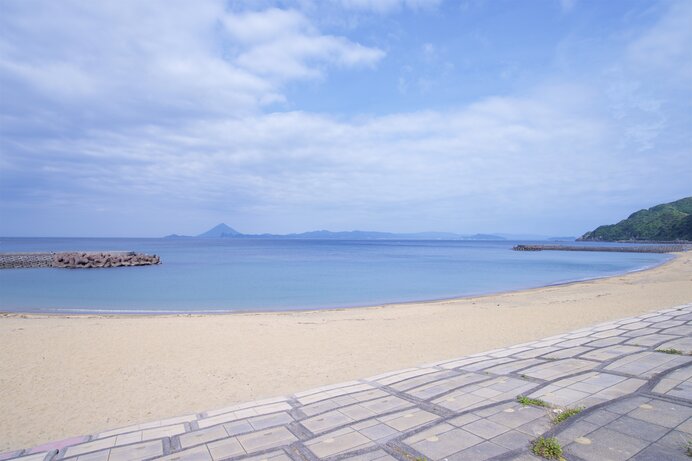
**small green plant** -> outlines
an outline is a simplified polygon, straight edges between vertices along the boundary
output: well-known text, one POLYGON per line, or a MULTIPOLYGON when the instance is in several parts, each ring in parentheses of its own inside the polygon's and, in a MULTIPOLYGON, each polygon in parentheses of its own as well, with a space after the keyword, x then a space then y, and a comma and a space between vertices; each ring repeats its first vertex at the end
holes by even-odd
POLYGON ((679 355, 684 355, 683 351, 673 348, 668 348, 666 349, 656 349, 656 352, 662 352, 660 353, 679 355))
POLYGON ((571 417, 583 411, 585 407, 577 407, 575 408, 566 408, 555 415, 552 420, 554 424, 559 424, 571 417))
POLYGON ((517 395, 517 402, 525 406, 532 405, 532 406, 545 407, 549 407, 550 405, 546 402, 542 400, 538 399, 531 398, 526 396, 519 395, 518 397, 517 395))
POLYGON ((688 457, 692 457, 692 440, 689 440, 687 443, 686 453, 688 457))
POLYGON ((563 460, 562 453, 563 455, 563 450, 556 437, 546 438, 542 437, 542 436, 531 442, 531 450, 535 455, 540 456, 546 459, 555 460, 563 460))

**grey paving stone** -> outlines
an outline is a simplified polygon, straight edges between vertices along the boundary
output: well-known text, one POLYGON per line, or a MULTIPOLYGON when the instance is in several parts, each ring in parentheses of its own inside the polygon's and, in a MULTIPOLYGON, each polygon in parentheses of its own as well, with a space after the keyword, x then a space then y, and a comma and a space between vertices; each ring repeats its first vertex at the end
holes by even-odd
POLYGON ((412 409, 412 410, 401 412, 386 416, 380 417, 377 419, 398 431, 407 431, 422 425, 433 421, 440 418, 436 415, 426 411, 418 409, 412 409))
POLYGON ((440 371, 433 373, 431 373, 420 376, 405 380, 401 382, 391 385, 392 388, 399 391, 403 391, 445 378, 456 375, 453 371, 446 370, 448 371, 440 371))
POLYGON ((225 424, 223 426, 226 432, 230 436, 234 436, 240 434, 251 432, 256 429, 246 420, 241 421, 237 421, 225 424))
POLYGON ((582 355, 581 358, 600 361, 605 361, 617 358, 617 357, 628 354, 645 350, 645 347, 640 347, 628 345, 613 345, 615 346, 606 347, 597 349, 582 355))
POLYGON ((651 442, 655 442, 669 432, 669 429, 661 426, 626 416, 623 416, 607 424, 608 429, 611 429, 627 435, 651 442))
POLYGON ((671 451, 685 453, 687 449, 690 439, 689 435, 685 433, 678 431, 671 431, 656 442, 656 445, 667 449, 671 451))
POLYGON ((522 448, 528 449, 530 441, 534 438, 532 436, 522 432, 515 430, 511 430, 492 439, 491 441, 496 444, 504 447, 511 450, 522 448))
POLYGON ((541 409, 529 406, 523 406, 517 405, 488 417, 488 420, 498 423, 510 428, 515 429, 537 419, 548 415, 548 411, 545 409, 541 409))
POLYGON ((284 451, 278 450, 267 453, 259 455, 245 457, 239 458, 243 461, 293 461, 284 451))
POLYGON ((650 335, 639 336, 631 339, 626 342, 626 344, 630 344, 638 346, 644 346, 648 347, 653 346, 666 341, 671 341, 678 338, 677 336, 662 334, 655 333, 650 335))
POLYGON ((651 400, 630 411, 627 415, 633 418, 637 419, 669 428, 674 428, 684 422, 692 416, 692 408, 661 400, 651 400))
POLYGON ((574 442, 566 446, 564 449, 566 456, 572 455, 577 456, 586 461, 599 461, 614 460, 612 461, 628 460, 649 445, 649 442, 643 441, 637 438, 625 435, 605 428, 601 428, 591 433, 587 439, 591 442, 587 444, 574 442))
POLYGON ((417 387, 408 391, 407 394, 424 400, 428 400, 442 394, 470 384, 489 379, 487 375, 478 374, 469 372, 433 383, 417 387))
POLYGON ((557 433, 556 437, 561 445, 563 447, 581 438, 586 437, 592 432, 601 427, 600 425, 583 420, 581 420, 567 426, 567 428, 557 433))
POLYGON ((324 458, 369 447, 374 446, 372 442, 365 436, 354 430, 349 428, 345 428, 311 440, 305 443, 306 447, 318 458, 324 458))
POLYGON ((604 426, 622 416, 620 414, 609 411, 606 409, 600 409, 594 412, 583 418, 584 421, 600 426, 604 426))
POLYGON ((667 342, 662 344, 657 347, 657 349, 675 349, 681 351, 686 354, 692 354, 692 336, 688 336, 667 342))
POLYGON ((446 458, 467 448, 483 442, 483 439, 460 428, 456 428, 449 431, 436 435, 432 435, 420 441, 411 444, 410 446, 427 457, 432 460, 440 460, 446 458))
MULTIPOLYGON (((546 354, 544 358, 552 360, 558 360, 562 359, 571 358, 593 350, 592 348, 581 346, 571 347, 559 350, 546 354)), ((586 342, 585 338, 582 342, 586 342)))
POLYGON ((576 373, 594 368, 597 364, 595 362, 572 358, 572 359, 557 360, 552 362, 535 366, 522 372, 524 375, 545 380, 552 380, 564 375, 576 373))
POLYGON ((611 370, 632 375, 639 377, 650 378, 659 373, 692 361, 692 357, 661 353, 649 351, 639 353, 620 359, 605 367, 606 370, 611 370))
POLYGON ((396 459, 383 450, 380 449, 363 454, 345 458, 341 461, 395 461, 396 459))
POLYGON ((215 426, 215 427, 203 429, 186 433, 179 436, 179 441, 182 448, 188 448, 193 446, 227 437, 228 435, 223 426, 215 426))
POLYGON ((71 457, 94 451, 112 448, 115 444, 116 440, 116 436, 112 436, 104 439, 100 439, 93 441, 76 445, 71 446, 65 449, 64 454, 65 457, 71 457))
MULTIPOLYGON (((289 414, 283 412, 281 413, 251 418, 248 421, 256 431, 257 430, 264 429, 270 427, 279 425, 288 424, 294 420, 289 414)), ((225 427, 229 426, 227 424, 225 427)))
POLYGON ((109 461, 139 461, 157 456, 163 455, 163 447, 162 442, 159 440, 121 447, 114 448, 110 450, 109 461))
POLYGON ((482 461, 487 460, 510 451, 506 448, 490 442, 485 441, 480 443, 448 457, 448 461, 482 461))
POLYGON ((689 461, 690 457, 680 450, 675 451, 659 445, 657 444, 653 444, 640 452, 631 459, 635 461, 689 461))
POLYGON ((275 427, 277 428, 267 429, 248 434, 241 435, 237 436, 238 441, 240 442, 247 453, 251 453, 256 451, 283 446, 298 440, 289 430, 284 427, 275 427))
POLYGON ((487 440, 510 430, 511 428, 487 419, 481 419, 462 426, 463 429, 487 440))
POLYGON ((247 454, 246 453, 239 441, 234 437, 214 442, 208 443, 207 447, 211 455, 214 460, 228 458, 243 455, 247 454))
POLYGON ((154 459, 164 461, 213 461, 211 455, 205 445, 178 452, 165 456, 154 459))
POLYGON ((301 421, 302 425, 315 434, 323 432, 344 425, 354 422, 356 420, 336 410, 323 414, 301 421))
POLYGON ((383 423, 379 423, 372 426, 361 429, 357 431, 364 435, 371 440, 381 442, 389 440, 400 435, 400 432, 394 429, 388 425, 383 423))

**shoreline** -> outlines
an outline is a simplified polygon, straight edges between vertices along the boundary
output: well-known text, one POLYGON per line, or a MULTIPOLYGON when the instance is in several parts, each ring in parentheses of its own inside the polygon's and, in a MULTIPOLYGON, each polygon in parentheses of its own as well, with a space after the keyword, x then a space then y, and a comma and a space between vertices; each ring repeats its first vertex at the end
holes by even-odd
POLYGON ((684 253, 652 268, 591 280, 459 299, 326 310, 241 313, 209 315, 201 314, 167 315, 59 315, 10 313, 0 315, 0 384, 5 391, 0 396, 0 452, 127 425, 224 407, 232 404, 294 393, 307 389, 523 343, 608 321, 692 302, 692 253, 684 253))
POLYGON ((638 268, 612 274, 551 283, 531 287, 471 294, 444 298, 437 298, 390 302, 370 304, 370 303, 329 307, 321 307, 274 309, 254 310, 250 309, 234 310, 217 309, 213 310, 181 311, 131 310, 101 309, 96 310, 88 309, 64 309, 58 313, 48 308, 43 312, 36 308, 10 310, 0 307, 0 317, 9 317, 14 315, 44 317, 127 317, 150 317, 170 316, 174 317, 226 315, 259 314, 265 313, 270 314, 309 312, 321 312, 389 307, 414 304, 432 304, 440 302, 453 302, 504 294, 517 293, 551 287, 566 286, 577 283, 602 280, 634 273, 643 272, 663 266, 672 262, 683 253, 668 253, 668 257, 660 262, 638 268))

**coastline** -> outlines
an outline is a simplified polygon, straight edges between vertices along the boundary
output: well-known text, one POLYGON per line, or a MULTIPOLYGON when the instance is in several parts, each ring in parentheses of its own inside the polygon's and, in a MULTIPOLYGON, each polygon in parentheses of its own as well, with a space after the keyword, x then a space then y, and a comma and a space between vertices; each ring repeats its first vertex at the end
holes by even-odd
POLYGON ((34 314, 8 313, 0 315, 0 384, 5 390, 0 399, 0 452, 128 424, 207 410, 245 401, 291 393, 309 388, 507 346, 560 333, 606 321, 692 302, 692 253, 686 252, 649 269, 590 280, 517 291, 434 301, 320 310, 212 314, 110 315, 84 314, 34 314))

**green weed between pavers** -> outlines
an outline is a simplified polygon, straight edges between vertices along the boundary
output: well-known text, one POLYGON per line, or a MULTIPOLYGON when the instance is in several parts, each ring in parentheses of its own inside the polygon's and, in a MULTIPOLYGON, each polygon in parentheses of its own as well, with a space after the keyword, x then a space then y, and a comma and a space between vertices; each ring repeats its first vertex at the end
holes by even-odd
POLYGON ((656 352, 660 352, 661 353, 679 355, 684 355, 684 352, 680 350, 673 348, 669 348, 665 349, 656 349, 656 352))
POLYGON ((542 437, 542 436, 531 442, 531 450, 535 455, 540 456, 546 459, 555 460, 565 460, 562 456, 563 450, 556 437, 546 438, 542 437))
POLYGON ((550 405, 546 402, 542 400, 538 399, 531 398, 526 396, 519 395, 518 397, 517 395, 517 402, 518 402, 525 406, 529 405, 541 407, 550 407, 550 405))
POLYGON ((583 411, 585 407, 577 407, 575 408, 566 408, 555 415, 551 421, 555 424, 559 424, 571 417, 583 411))

